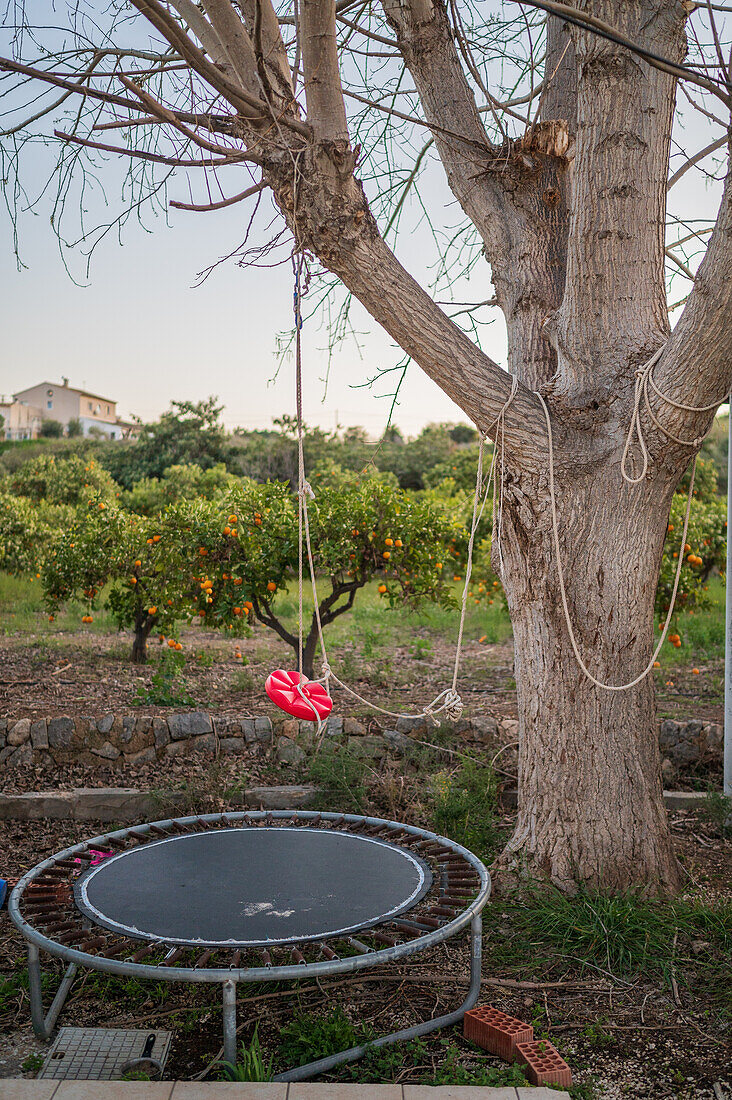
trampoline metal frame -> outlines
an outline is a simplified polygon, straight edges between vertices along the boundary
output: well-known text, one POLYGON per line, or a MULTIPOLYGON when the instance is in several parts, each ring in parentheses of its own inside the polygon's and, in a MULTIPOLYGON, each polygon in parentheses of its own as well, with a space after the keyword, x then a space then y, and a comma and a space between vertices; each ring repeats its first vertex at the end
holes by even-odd
POLYGON ((487 869, 473 853, 447 838, 415 826, 369 816, 297 810, 205 814, 179 818, 169 818, 109 832, 63 850, 36 865, 20 879, 8 901, 9 916, 27 942, 31 1017, 34 1033, 43 1040, 49 1040, 79 968, 141 979, 217 984, 222 986, 224 1060, 235 1064, 237 1043, 236 1005, 238 984, 257 982, 291 981, 337 974, 353 974, 417 954, 451 938, 469 927, 471 940, 470 983, 466 998, 456 1010, 279 1074, 275 1081, 300 1081, 362 1057, 370 1049, 423 1035, 458 1022, 478 1000, 481 977, 482 929, 481 912, 490 897, 491 881, 487 869), (38 931, 21 913, 21 900, 27 887, 62 860, 69 860, 91 849, 148 835, 153 839, 158 829, 256 822, 274 823, 278 821, 329 822, 336 824, 393 829, 421 841, 433 843, 456 854, 472 868, 480 881, 476 897, 455 917, 431 931, 406 942, 348 957, 293 964, 237 968, 182 967, 150 964, 95 955, 60 943, 38 931), (40 951, 69 963, 66 971, 48 1012, 43 1009, 40 951))

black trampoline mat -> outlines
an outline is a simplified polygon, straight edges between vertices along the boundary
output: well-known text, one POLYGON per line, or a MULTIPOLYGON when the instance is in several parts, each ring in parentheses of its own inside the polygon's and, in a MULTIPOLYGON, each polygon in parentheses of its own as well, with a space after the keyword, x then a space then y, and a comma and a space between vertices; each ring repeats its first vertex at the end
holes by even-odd
POLYGON ((73 888, 77 907, 101 927, 138 939, 201 947, 240 947, 297 942, 353 933, 409 909, 428 892, 433 878, 426 863, 399 845, 346 832, 292 827, 247 827, 206 831, 157 840, 111 857, 82 875, 73 888))

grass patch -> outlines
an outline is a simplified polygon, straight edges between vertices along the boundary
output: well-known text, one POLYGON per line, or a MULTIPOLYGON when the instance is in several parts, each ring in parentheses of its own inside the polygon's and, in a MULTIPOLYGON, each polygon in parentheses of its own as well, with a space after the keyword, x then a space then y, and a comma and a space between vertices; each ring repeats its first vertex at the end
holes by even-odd
POLYGON ((319 801, 323 803, 316 808, 322 809, 335 808, 349 812, 360 813, 364 811, 367 793, 366 779, 366 766, 363 760, 343 745, 325 742, 321 747, 319 752, 310 759, 308 770, 308 778, 320 788, 319 801))
POLYGON ((496 780, 492 769, 475 761, 467 761, 454 771, 441 770, 432 777, 431 784, 433 803, 433 822, 435 831, 465 846, 485 861, 490 860, 502 843, 501 837, 496 825, 496 780))
POLYGON ((295 1015, 292 1020, 281 1029, 278 1053, 283 1062, 289 1066, 301 1066, 317 1059, 327 1057, 365 1041, 369 1038, 364 1028, 354 1026, 340 1006, 336 1006, 325 1015, 305 1014, 295 1015))

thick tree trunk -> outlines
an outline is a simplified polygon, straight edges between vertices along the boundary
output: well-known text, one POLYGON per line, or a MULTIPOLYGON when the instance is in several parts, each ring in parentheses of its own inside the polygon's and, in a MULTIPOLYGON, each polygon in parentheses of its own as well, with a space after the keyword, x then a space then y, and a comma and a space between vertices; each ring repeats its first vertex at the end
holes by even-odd
POLYGON ((131 659, 132 663, 143 664, 147 662, 147 641, 153 625, 152 620, 148 621, 149 617, 146 615, 143 621, 138 620, 135 625, 131 659))
MULTIPOLYGON (((514 484, 507 487, 502 542, 503 576, 514 629, 519 718, 519 813, 515 830, 499 865, 572 891, 578 883, 608 891, 635 887, 652 892, 677 890, 680 880, 662 797, 659 753, 652 677, 626 692, 599 689, 585 677, 572 651, 560 598, 546 485, 521 488, 514 484)), ((560 538, 569 609, 575 636, 585 665, 602 683, 618 684, 632 680, 646 666, 654 644, 654 598, 672 485, 629 488, 621 479, 616 461, 603 469, 564 471, 557 484, 560 538)))

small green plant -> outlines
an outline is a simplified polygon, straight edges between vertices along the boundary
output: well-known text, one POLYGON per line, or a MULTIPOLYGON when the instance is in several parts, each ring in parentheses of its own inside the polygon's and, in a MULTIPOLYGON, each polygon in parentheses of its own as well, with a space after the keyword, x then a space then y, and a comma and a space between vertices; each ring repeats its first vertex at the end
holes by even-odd
POLYGON ((392 1044, 369 1049, 361 1060, 347 1068, 349 1078, 360 1083, 381 1083, 397 1081, 402 1073, 406 1062, 417 1065, 427 1057, 428 1047, 424 1039, 416 1038, 404 1043, 392 1044))
POLYGON ((486 1086, 507 1086, 526 1085, 526 1078, 521 1068, 515 1064, 498 1066, 481 1061, 477 1064, 463 1064, 460 1059, 465 1055, 456 1044, 444 1038, 441 1042, 444 1053, 442 1062, 436 1070, 429 1084, 436 1086, 443 1085, 463 1086, 467 1085, 486 1086))
POLYGON ((261 1047, 257 1028, 256 1027, 249 1045, 241 1044, 240 1057, 236 1064, 225 1062, 221 1063, 225 1080, 240 1082, 267 1082, 272 1080, 273 1070, 273 1058, 266 1059, 261 1047))
POLYGON ((133 1068, 126 1071, 121 1075, 121 1080, 126 1081, 143 1081, 147 1082, 152 1080, 152 1078, 148 1072, 142 1069, 137 1069, 133 1068))
POLYGON ((702 810, 703 816, 718 829, 724 839, 732 838, 732 799, 719 791, 708 787, 704 806, 702 810))
POLYGON ((432 656, 433 652, 432 644, 430 640, 418 636, 411 645, 411 649, 412 655, 415 660, 427 660, 432 656))
POLYGON ((321 789, 323 796, 328 803, 353 812, 362 812, 366 798, 365 769, 363 761, 357 758, 347 747, 335 744, 325 743, 309 763, 309 776, 321 789))
POLYGON ((138 705, 151 704, 161 706, 194 705, 195 701, 188 690, 183 671, 185 660, 182 655, 171 650, 165 650, 162 655, 158 667, 152 676, 149 686, 138 686, 134 702, 138 705))
POLYGON ((280 1036, 279 1055, 289 1064, 304 1065, 316 1059, 334 1054, 351 1047, 365 1038, 362 1028, 356 1029, 340 1006, 336 1006, 327 1015, 302 1014, 295 1017, 281 1029, 280 1036))
POLYGON ((482 857, 488 858, 501 840, 495 825, 496 802, 496 787, 494 774, 490 768, 467 760, 458 770, 449 772, 445 770, 439 772, 433 777, 432 788, 434 803, 434 825, 437 832, 459 842, 482 857))
POLYGON ((615 1039, 611 1032, 605 1030, 604 1025, 606 1022, 603 1017, 599 1017, 584 1028, 583 1033, 591 1046, 600 1049, 613 1045, 615 1039))
POLYGON ((42 1067, 44 1062, 44 1055, 40 1053, 32 1053, 25 1058, 21 1065, 21 1069, 23 1073, 38 1073, 42 1067))

